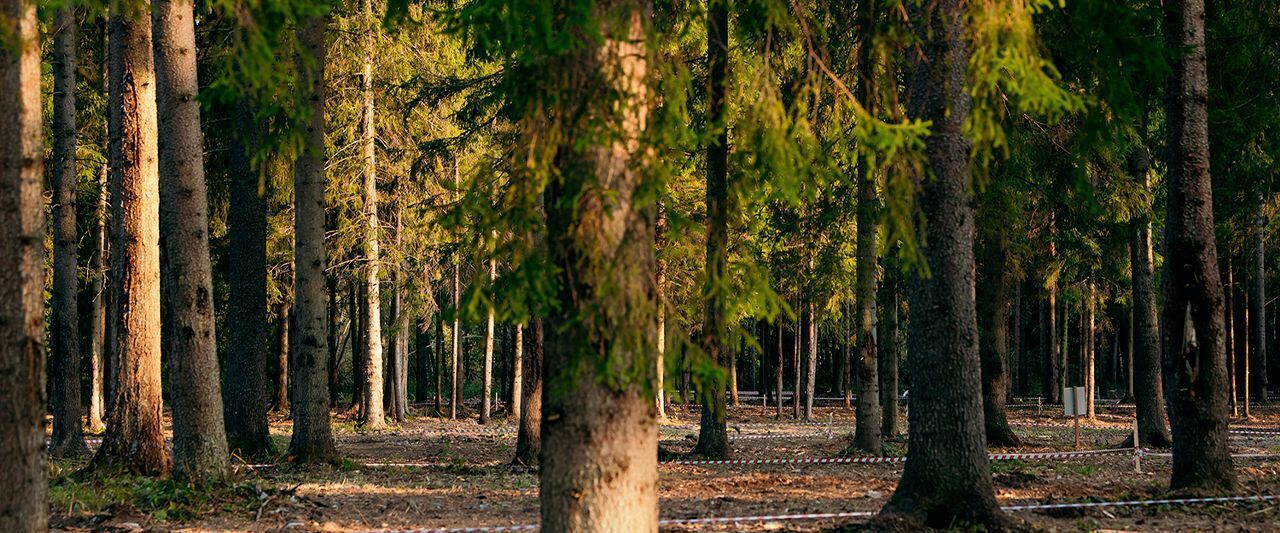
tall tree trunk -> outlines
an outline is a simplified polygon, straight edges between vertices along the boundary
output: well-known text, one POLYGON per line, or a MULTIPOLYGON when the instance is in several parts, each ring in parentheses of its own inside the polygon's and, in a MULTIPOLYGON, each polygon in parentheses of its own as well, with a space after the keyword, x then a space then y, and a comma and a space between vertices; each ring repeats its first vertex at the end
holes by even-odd
POLYGON ((599 1, 592 7, 598 38, 583 37, 578 46, 552 60, 554 76, 562 76, 575 110, 565 110, 570 136, 559 148, 557 178, 548 183, 545 194, 548 253, 558 272, 558 305, 552 307, 544 365, 544 377, 554 385, 544 389, 543 446, 540 490, 542 527, 548 531, 657 531, 657 430, 651 385, 653 363, 646 335, 655 320, 652 237, 654 209, 644 203, 641 139, 648 116, 648 24, 651 6, 647 1, 599 1))
POLYGON ((273 404, 273 410, 281 414, 288 414, 290 407, 289 375, 290 351, 290 308, 287 303, 282 303, 277 306, 276 318, 277 322, 277 341, 275 345, 277 358, 276 375, 276 397, 273 404))
POLYGON ((536 465, 541 451, 541 435, 543 383, 542 379, 545 338, 543 320, 535 317, 530 323, 529 333, 524 340, 527 344, 522 351, 523 357, 522 365, 524 369, 520 391, 522 395, 522 410, 518 419, 519 426, 514 464, 536 465))
POLYGON ((329 408, 337 408, 339 401, 338 395, 339 363, 339 356, 340 344, 338 336, 338 321, 339 311, 337 299, 337 275, 326 274, 327 318, 326 340, 328 349, 328 378, 329 408))
POLYGON ((1267 403, 1268 378, 1266 336, 1265 245, 1265 236, 1266 220, 1264 210, 1262 189, 1258 188, 1253 194, 1253 219, 1249 229, 1249 295, 1249 350, 1251 361, 1252 389, 1257 392, 1258 403, 1267 403))
POLYGON ((161 185, 161 214, 166 264, 170 281, 169 308, 174 324, 173 355, 169 361, 174 449, 174 478, 190 480, 221 478, 229 469, 216 341, 211 264, 209 253, 207 187, 203 164, 204 150, 199 111, 193 2, 189 0, 154 0, 156 82, 159 128, 166 132, 159 146, 161 185))
POLYGON ((1086 283, 1081 321, 1082 331, 1081 340, 1082 348, 1081 371, 1083 375, 1086 395, 1086 406, 1087 418, 1092 421, 1096 419, 1095 402, 1097 394, 1096 373, 1095 326, 1095 295, 1092 280, 1086 283))
POLYGON ((803 370, 801 362, 801 353, 802 331, 801 324, 803 316, 805 312, 798 300, 797 307, 800 311, 800 313, 793 322, 792 333, 791 351, 793 367, 793 396, 792 400, 793 418, 799 420, 801 416, 801 404, 803 396, 801 379, 803 370))
MULTIPOLYGON (((252 150, 257 146, 260 130, 250 125, 232 136, 228 222, 228 290, 226 374, 224 384, 226 430, 229 448, 242 457, 264 459, 274 455, 274 447, 270 438, 268 416, 270 387, 268 374, 269 360, 266 240, 267 224, 263 173, 253 162, 252 150)), ((243 97, 237 105, 235 117, 240 124, 254 124, 254 117, 249 99, 243 97)))
POLYGON ((0 485, 6 489, 0 498, 0 530, 19 532, 48 530, 47 473, 44 421, 44 382, 45 338, 43 324, 44 252, 43 163, 40 46, 36 3, 25 0, 5 0, 0 3, 0 18, 6 41, 0 48, 0 140, 0 192, 0 406, 0 457, 4 457, 4 467, 0 469, 0 485))
POLYGON ((514 327, 512 347, 513 354, 511 362, 512 366, 511 378, 510 405, 508 412, 508 419, 519 423, 522 417, 524 400, 523 396, 524 362, 524 325, 518 322, 514 327))
POLYGON ((666 309, 667 261, 665 257, 668 223, 665 204, 661 200, 657 204, 657 215, 655 223, 656 287, 657 316, 655 342, 655 350, 657 357, 656 366, 656 401, 659 420, 666 420, 666 410, 668 399, 665 393, 666 387, 665 369, 666 339, 666 309))
MULTIPOLYGON (((98 193, 96 200, 93 236, 93 250, 89 265, 90 277, 91 310, 89 314, 89 378, 88 427, 91 432, 98 433, 105 429, 106 356, 105 347, 106 323, 106 256, 108 252, 106 222, 108 214, 108 202, 109 192, 107 164, 103 164, 100 168, 96 185, 98 193)), ((104 127, 101 145, 105 147, 108 134, 104 127)), ((104 83, 108 76, 104 67, 103 77, 104 83)), ((108 63, 103 61, 104 66, 108 63)))
MULTIPOLYGON (((460 266, 461 258, 455 253, 453 260, 452 292, 451 290, 453 314, 453 319, 451 331, 451 342, 450 371, 451 375, 450 396, 450 420, 456 420, 463 411, 462 403, 463 397, 461 388, 463 384, 459 380, 459 359, 461 355, 461 344, 460 340, 461 326, 460 299, 461 284, 460 275, 460 266)), ((459 188, 459 168, 456 158, 453 163, 454 170, 453 181, 455 197, 459 188)))
POLYGON ((1209 161, 1206 54, 1204 44, 1204 0, 1170 0, 1165 3, 1165 36, 1169 48, 1185 52, 1176 56, 1166 97, 1169 153, 1166 231, 1163 360, 1173 438, 1172 490, 1231 491, 1237 485, 1228 440, 1225 360, 1223 350, 1223 293, 1218 274, 1209 161))
POLYGON ((294 310, 298 341, 294 362, 295 394, 293 398, 293 431, 289 452, 297 461, 308 462, 328 461, 336 457, 327 402, 327 350, 325 332, 326 318, 324 275, 326 260, 324 222, 325 159, 324 72, 326 14, 314 14, 299 26, 297 39, 301 50, 297 60, 300 76, 298 88, 308 113, 300 128, 305 134, 305 142, 297 157, 294 170, 295 242, 294 310))
POLYGON ((374 128, 374 101, 372 87, 372 60, 375 46, 373 33, 374 27, 372 0, 361 0, 361 9, 365 48, 367 53, 363 55, 361 82, 361 140, 364 207, 365 239, 363 243, 367 305, 364 325, 367 330, 364 371, 360 381, 364 398, 358 418, 361 426, 368 429, 380 429, 386 427, 384 408, 383 353, 381 322, 381 303, 379 279, 379 264, 380 260, 376 155, 376 134, 374 128))
MULTIPOLYGON (((856 218, 857 268, 856 272, 857 338, 858 353, 857 362, 858 391, 854 441, 854 448, 879 456, 882 449, 882 412, 880 402, 878 367, 877 309, 878 263, 877 241, 879 210, 875 161, 873 157, 862 157, 857 171, 857 190, 858 198, 856 218)), ((864 1, 858 3, 858 18, 862 33, 858 64, 858 80, 863 104, 867 112, 874 117, 879 113, 876 91, 874 39, 877 13, 875 2, 864 1)))
MULTIPOLYGON (((481 400, 481 412, 479 418, 479 424, 488 424, 491 415, 493 391, 493 357, 495 345, 495 317, 494 310, 491 305, 487 310, 485 341, 483 360, 483 369, 482 384, 483 396, 481 400)), ((496 278, 496 262, 491 256, 488 262, 488 272, 491 286, 496 278)))
POLYGON ((785 363, 784 358, 785 352, 783 348, 783 329, 781 320, 777 320, 776 325, 776 351, 777 357, 775 369, 776 375, 776 380, 775 384, 776 388, 776 408, 775 419, 781 419, 783 415, 783 395, 785 386, 784 381, 784 371, 785 363))
POLYGON ((974 292, 975 281, 974 228, 968 142, 962 130, 971 104, 964 83, 967 60, 965 3, 961 0, 942 0, 913 8, 922 55, 914 58, 908 109, 913 118, 932 121, 933 129, 926 142, 930 177, 922 182, 919 204, 927 226, 928 240, 921 250, 931 275, 913 277, 909 302, 913 314, 909 326, 908 369, 912 382, 907 463, 900 484, 879 516, 887 524, 899 519, 932 527, 948 527, 958 520, 1004 527, 1006 520, 994 496, 982 417, 981 378, 974 292))
MULTIPOLYGON (((731 289, 726 284, 731 281, 726 277, 728 248, 728 218, 731 211, 727 172, 728 126, 725 117, 729 46, 728 37, 728 0, 711 0, 708 5, 706 62, 708 70, 708 126, 713 139, 706 146, 707 176, 705 195, 707 231, 705 257, 706 279, 703 291, 704 315, 701 344, 710 362, 720 368, 729 369, 735 356, 733 347, 729 342, 726 298, 731 289)), ((702 396, 699 437, 693 452, 705 457, 719 459, 728 457, 731 453, 727 433, 725 395, 727 383, 720 379, 704 379, 699 391, 702 396)))
POLYGON ((431 328, 432 318, 429 313, 425 313, 417 319, 416 329, 417 337, 416 343, 415 380, 415 403, 422 404, 426 402, 430 394, 429 372, 434 356, 429 333, 431 328))
POLYGON ((364 354, 367 349, 365 338, 367 330, 364 324, 365 311, 364 307, 367 303, 365 296, 365 285, 360 275, 360 269, 357 265, 354 269, 355 273, 351 281, 350 298, 350 313, 352 323, 350 337, 352 356, 352 390, 351 411, 357 414, 363 409, 362 405, 365 400, 364 395, 364 388, 362 384, 367 360, 364 354))
MULTIPOLYGON (((1046 395, 1052 404, 1058 404, 1061 400, 1061 393, 1067 382, 1065 374, 1067 369, 1062 365, 1062 357, 1060 353, 1058 305, 1057 293, 1058 289, 1058 280, 1049 280, 1045 288, 1046 292, 1045 310, 1047 319, 1043 326, 1047 331, 1047 344, 1045 353, 1048 373, 1048 388, 1046 395)), ((1055 226, 1055 219, 1050 215, 1048 230, 1049 236, 1049 253, 1051 261, 1056 261, 1055 226)), ((1065 315, 1061 317, 1061 322, 1065 325, 1066 319, 1065 315)))
POLYGON ((109 107, 118 128, 112 128, 110 145, 117 161, 119 232, 116 259, 119 286, 115 317, 118 337, 115 386, 106 433, 94 459, 94 465, 115 464, 138 474, 155 475, 168 473, 170 458, 164 441, 161 388, 161 339, 159 225, 159 177, 157 163, 156 85, 152 49, 152 24, 150 15, 143 10, 134 9, 113 14, 110 39, 112 68, 109 107))
POLYGON ((1154 279, 1154 262, 1152 246, 1150 217, 1146 214, 1150 208, 1150 179, 1148 155, 1144 147, 1131 161, 1131 171, 1142 185, 1148 208, 1143 210, 1144 215, 1134 220, 1131 227, 1132 240, 1130 248, 1133 304, 1133 345, 1135 409, 1140 443, 1145 446, 1168 447, 1172 443, 1165 406, 1162 382, 1160 336, 1154 279))
POLYGON ((1021 445, 1021 441, 1009 425, 1006 407, 1008 374, 1009 316, 1011 305, 1010 285, 1012 268, 1008 254, 1008 242, 1002 230, 985 231, 979 245, 982 260, 978 267, 979 276, 977 293, 983 296, 976 301, 979 349, 981 364, 982 396, 987 445, 1002 447, 1015 447, 1021 445))
POLYGON ((900 350, 900 308, 898 299, 899 288, 897 283, 886 283, 890 308, 881 310, 890 319, 880 324, 886 333, 880 337, 886 341, 878 352, 879 359, 879 387, 882 409, 882 437, 895 438, 901 434, 898 391, 900 350))
MULTIPOLYGON (((395 324, 393 334, 393 345, 392 358, 396 371, 392 373, 393 385, 393 408, 390 414, 393 420, 398 423, 404 422, 408 413, 408 354, 411 317, 405 308, 403 294, 406 281, 402 273, 397 270, 394 299, 395 315, 395 324)), ((397 220, 397 246, 400 246, 399 230, 401 226, 397 220)))
POLYGON ((50 449, 50 454, 55 457, 88 455, 88 449, 84 441, 81 408, 77 249, 78 237, 76 223, 77 172, 76 85, 78 19, 72 6, 57 9, 53 29, 52 66, 54 82, 52 127, 53 143, 51 168, 54 193, 52 201, 53 235, 53 275, 50 326, 52 385, 49 391, 53 416, 50 449))
POLYGON ((434 321, 435 323, 434 356, 433 361, 434 367, 435 397, 435 410, 437 415, 443 415, 442 406, 442 389, 445 361, 443 345, 444 334, 443 331, 443 325, 444 321, 443 314, 437 314, 434 321))

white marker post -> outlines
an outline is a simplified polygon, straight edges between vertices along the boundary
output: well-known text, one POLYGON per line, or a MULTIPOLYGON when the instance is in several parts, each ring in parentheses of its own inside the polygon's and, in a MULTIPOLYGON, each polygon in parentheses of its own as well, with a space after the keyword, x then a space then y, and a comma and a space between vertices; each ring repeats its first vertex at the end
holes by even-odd
POLYGON ((1076 451, 1081 449, 1080 422, 1080 417, 1086 412, 1086 397, 1084 387, 1064 387, 1063 392, 1064 412, 1067 416, 1071 416, 1074 422, 1075 442, 1076 451))
POLYGON ((1142 473, 1141 468, 1141 457, 1142 453, 1139 441, 1139 435, 1138 422, 1136 416, 1135 416, 1132 435, 1133 436, 1134 460, 1135 473, 1142 473))

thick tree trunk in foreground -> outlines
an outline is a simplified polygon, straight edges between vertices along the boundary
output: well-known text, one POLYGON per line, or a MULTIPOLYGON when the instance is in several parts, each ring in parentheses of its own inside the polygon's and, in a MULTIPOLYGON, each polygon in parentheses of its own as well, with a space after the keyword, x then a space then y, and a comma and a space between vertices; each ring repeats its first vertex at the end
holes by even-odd
POLYGON ((657 430, 651 385, 653 362, 648 333, 655 319, 652 237, 654 210, 641 199, 643 178, 640 142, 648 116, 647 24, 651 8, 647 2, 620 0, 596 2, 593 10, 601 38, 583 38, 578 47, 551 60, 555 76, 563 76, 574 110, 563 110, 572 121, 565 130, 573 134, 560 145, 556 161, 560 171, 545 191, 549 257, 559 270, 559 306, 554 306, 548 327, 543 376, 551 385, 544 389, 543 445, 541 477, 541 524, 545 531, 657 531, 657 430), (608 135, 605 144, 598 135, 608 135))
POLYGON ((43 162, 40 47, 36 3, 25 0, 0 1, 0 33, 6 41, 0 48, 0 140, 0 192, 0 406, 0 457, 4 457, 4 467, 0 469, 0 485, 6 489, 0 495, 0 531, 35 532, 48 530, 47 478, 48 465, 45 451, 44 408, 44 326, 43 322, 44 250, 43 162))
MULTIPOLYGON (((728 0, 711 0, 707 18, 708 116, 708 122, 713 138, 707 147, 706 216, 707 232, 705 256, 706 280, 703 290, 704 316, 701 342, 703 350, 711 363, 727 371, 727 379, 734 379, 729 370, 734 355, 733 347, 728 341, 729 333, 726 315, 726 299, 730 290, 726 276, 728 248, 728 218, 730 213, 727 164, 728 148, 728 132, 725 117, 725 100, 729 45, 728 40, 728 0)), ((730 448, 727 433, 725 395, 727 383, 723 380, 705 380, 700 389, 702 400, 698 441, 693 453, 709 458, 721 459, 729 456, 730 448)))
POLYGON ((77 64, 76 46, 78 29, 77 13, 71 7, 62 7, 55 15, 53 30, 52 67, 54 80, 52 130, 53 142, 51 170, 54 193, 52 201, 53 235, 53 277, 50 319, 51 365, 51 386, 48 392, 53 415, 50 454, 56 457, 86 455, 88 451, 84 439, 81 415, 80 356, 78 293, 76 205, 77 188, 76 72, 77 64))
POLYGON ((161 172, 161 215, 169 281, 168 307, 174 322, 173 355, 169 361, 174 449, 174 477, 187 480, 223 477, 229 467, 220 387, 220 373, 216 342, 211 265, 209 252, 207 187, 203 167, 203 138, 200 127, 193 5, 191 0, 155 0, 154 7, 157 96, 159 127, 165 134, 159 148, 161 172))
MULTIPOLYGON (((1133 236, 1130 248, 1133 304, 1131 331, 1133 340, 1132 346, 1134 397, 1140 444, 1144 446, 1167 447, 1172 443, 1165 406, 1162 382, 1160 352, 1160 338, 1154 281, 1154 264, 1151 237, 1151 223, 1147 215, 1134 220, 1131 231, 1133 236)), ((1149 163, 1145 150, 1130 163, 1135 177, 1140 180, 1149 198, 1149 163)))
POLYGON ((983 295, 976 301, 979 329, 979 350, 981 362, 982 392, 986 439, 989 446, 1012 447, 1021 445, 1021 441, 1009 425, 1006 409, 1007 385, 1009 378, 1008 366, 1009 326, 1011 267, 1008 256, 1008 243, 1001 230, 985 233, 979 247, 983 258, 979 266, 979 280, 977 293, 983 295))
POLYGON ((293 398, 293 431, 289 453, 302 462, 328 461, 336 458, 328 409, 327 378, 326 316, 324 273, 326 262, 324 226, 325 153, 324 76, 326 15, 317 14, 306 20, 298 29, 298 41, 302 50, 298 58, 300 76, 299 89, 310 113, 301 125, 306 141, 295 162, 294 177, 295 222, 294 226, 295 242, 294 312, 298 339, 294 360, 295 394, 293 398))
POLYGON ((522 349, 523 359, 522 365, 524 370, 520 389, 522 393, 522 411, 518 419, 519 427, 514 464, 536 465, 541 451, 541 429, 543 384, 542 378, 544 355, 544 328, 542 319, 533 319, 530 323, 529 331, 525 338, 526 346, 522 349))
POLYGON ((1229 448, 1227 421, 1227 380, 1224 355, 1223 294, 1218 272, 1209 163, 1206 54, 1204 44, 1204 0, 1171 0, 1165 3, 1165 36, 1169 48, 1187 51, 1176 58, 1166 97, 1169 151, 1165 262, 1166 267, 1164 309, 1163 360, 1173 439, 1173 465, 1170 489, 1212 492, 1232 491, 1237 483, 1229 448))
POLYGON ((1006 520, 994 495, 982 417, 981 378, 974 292, 974 225, 968 143, 962 130, 970 106, 964 78, 967 65, 965 1, 941 0, 913 9, 924 57, 914 58, 909 108, 910 117, 933 122, 932 132, 926 142, 931 176, 923 181, 919 201, 926 224, 927 241, 921 248, 931 276, 915 275, 910 292, 911 315, 907 367, 912 381, 909 427, 908 458, 901 481, 879 517, 887 526, 898 520, 933 527, 952 527, 958 522, 973 522, 1001 528, 1006 520))
MULTIPOLYGON (((225 422, 229 448, 242 457, 264 459, 274 454, 269 432, 268 414, 270 398, 268 324, 265 181, 259 168, 254 165, 252 152, 257 144, 258 127, 248 126, 233 136, 230 158, 231 162, 228 213, 228 286, 226 375, 224 380, 225 422)), ((250 101, 243 99, 237 105, 236 120, 242 124, 252 124, 254 119, 250 101)))
POLYGON ((159 475, 168 472, 170 458, 164 439, 161 387, 161 343, 158 156, 151 18, 147 12, 113 13, 110 42, 112 67, 109 107, 118 127, 111 130, 112 151, 117 154, 119 189, 119 246, 113 258, 117 264, 119 299, 114 302, 117 340, 115 391, 112 398, 107 430, 94 459, 94 465, 114 464, 138 474, 159 475))

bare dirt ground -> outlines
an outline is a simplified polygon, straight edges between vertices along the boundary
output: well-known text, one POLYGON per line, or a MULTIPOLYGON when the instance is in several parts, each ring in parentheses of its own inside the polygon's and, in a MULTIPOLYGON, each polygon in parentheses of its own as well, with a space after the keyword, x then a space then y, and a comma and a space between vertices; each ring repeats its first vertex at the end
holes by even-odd
MULTIPOLYGON (((508 466, 515 443, 514 433, 466 433, 482 429, 471 419, 450 422, 431 417, 427 406, 401 427, 378 433, 357 433, 348 421, 335 422, 339 451, 348 459, 341 466, 241 468, 237 480, 216 489, 178 489, 158 483, 158 488, 126 490, 65 475, 53 483, 52 504, 54 528, 65 531, 370 531, 518 525, 538 522, 537 471, 508 466)), ((660 465, 661 517, 668 519, 869 511, 880 509, 895 488, 902 464, 768 464, 760 465, 660 465)), ((1005 505, 1161 498, 1167 493, 1169 458, 1147 456, 1142 462, 1143 473, 1135 473, 1132 454, 1067 459, 996 461, 992 467, 999 500, 1005 505)), ((1127 531, 1280 531, 1280 501, 1212 505, 1022 511, 1015 514, 1035 529, 1064 531, 1122 530, 1127 531)), ((740 438, 733 442, 736 459, 839 458, 848 442, 854 413, 839 407, 816 407, 813 425, 791 421, 789 405, 782 420, 775 420, 772 407, 744 406, 730 408, 731 433, 743 437, 771 434, 778 438, 740 438)), ((1069 420, 1050 409, 1031 408, 1010 411, 1016 426, 1027 445, 1007 452, 1071 451, 1075 446, 1069 420)), ((820 531, 861 519, 769 520, 731 524, 672 526, 670 531, 820 531)), ((1280 457, 1237 459, 1241 494, 1280 494, 1280 457)), ((674 454, 689 452, 694 442, 697 408, 674 407, 661 432, 662 448, 674 454)), ((1115 448, 1127 437, 1125 408, 1105 408, 1091 425, 1114 426, 1117 430, 1087 429, 1081 432, 1083 449, 1115 448)), ((1280 453, 1280 436, 1240 436, 1231 438, 1235 453, 1280 453)), ((1280 409, 1264 408, 1232 424, 1280 431, 1280 409)), ((276 420, 272 426, 282 449, 287 441, 288 421, 276 420)), ((889 440, 885 455, 905 454, 905 437, 889 440)), ((54 475, 75 470, 76 462, 55 462, 54 475)), ((501 419, 489 428, 510 431, 514 428, 501 419)))

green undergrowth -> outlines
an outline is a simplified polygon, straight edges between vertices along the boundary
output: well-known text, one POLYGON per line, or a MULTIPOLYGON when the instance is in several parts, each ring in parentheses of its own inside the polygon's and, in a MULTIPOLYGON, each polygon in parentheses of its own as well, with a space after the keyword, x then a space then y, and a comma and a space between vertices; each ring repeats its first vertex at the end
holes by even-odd
POLYGON ((79 473, 78 468, 83 465, 70 462, 56 462, 52 465, 49 492, 50 506, 55 512, 73 514, 84 513, 95 514, 116 506, 132 507, 158 521, 186 521, 218 514, 251 512, 258 508, 260 500, 279 490, 272 488, 263 488, 254 482, 234 480, 196 483, 179 482, 169 478, 155 478, 124 473, 99 470, 89 473, 79 473))

